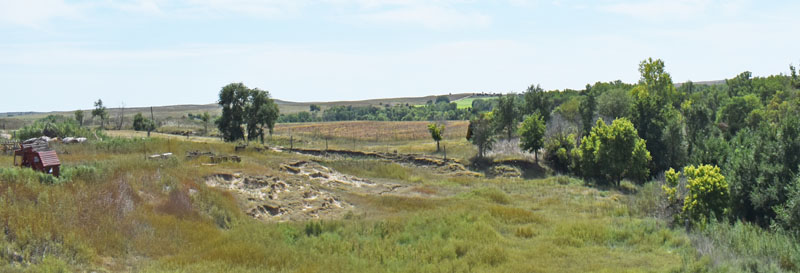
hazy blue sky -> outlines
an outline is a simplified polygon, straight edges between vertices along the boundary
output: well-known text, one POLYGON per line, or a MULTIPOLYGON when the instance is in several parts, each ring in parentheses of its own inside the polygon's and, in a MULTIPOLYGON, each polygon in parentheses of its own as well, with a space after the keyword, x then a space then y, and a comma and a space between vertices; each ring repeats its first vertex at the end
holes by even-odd
POLYGON ((630 0, 568 1, 503 0, 491 1, 448 0, 133 0, 124 1, 0 0, 0 112, 88 109, 100 97, 109 107, 213 103, 222 85, 242 81, 248 86, 269 90, 275 98, 296 101, 346 100, 481 91, 505 92, 522 90, 536 82, 546 89, 582 88, 587 83, 620 79, 630 83, 638 80, 637 64, 646 57, 663 58, 675 82, 727 79, 747 69, 757 76, 788 72, 789 63, 800 63, 800 1, 630 0))

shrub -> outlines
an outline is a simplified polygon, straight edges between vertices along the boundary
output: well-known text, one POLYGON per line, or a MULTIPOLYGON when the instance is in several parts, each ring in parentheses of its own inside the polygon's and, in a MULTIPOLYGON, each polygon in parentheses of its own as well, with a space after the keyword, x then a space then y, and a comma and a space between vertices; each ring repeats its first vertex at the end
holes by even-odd
POLYGON ((590 135, 582 139, 579 151, 581 172, 585 177, 595 179, 601 182, 608 182, 618 185, 622 178, 628 178, 640 182, 644 181, 649 173, 648 166, 651 160, 650 154, 647 150, 644 140, 640 138, 632 123, 624 118, 614 120, 610 126, 606 125, 602 119, 598 120, 596 126, 592 128, 590 135))
POLYGON ((573 169, 574 164, 576 164, 577 160, 572 152, 575 148, 575 140, 578 138, 573 134, 556 134, 546 139, 544 144, 545 150, 545 154, 544 159, 552 168, 559 172, 565 173, 573 169))
POLYGON ((728 185, 724 176, 720 174, 720 170, 718 166, 701 165, 697 167, 693 166, 689 166, 684 169, 684 172, 687 177, 687 194, 684 203, 682 214, 686 217, 693 221, 705 221, 712 217, 720 218, 726 210, 728 199, 728 185))
POLYGON ((38 120, 31 124, 20 129, 17 134, 17 137, 22 140, 44 136, 61 138, 66 137, 84 137, 88 138, 92 136, 92 133, 89 129, 81 127, 76 120, 62 116, 51 115, 38 120))

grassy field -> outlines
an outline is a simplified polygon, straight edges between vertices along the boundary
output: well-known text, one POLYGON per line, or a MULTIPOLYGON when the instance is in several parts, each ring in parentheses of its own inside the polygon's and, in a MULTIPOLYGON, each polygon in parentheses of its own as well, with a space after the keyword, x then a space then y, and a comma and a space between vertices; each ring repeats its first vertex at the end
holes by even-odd
MULTIPOLYGON (((68 145, 54 144, 63 164, 62 179, 12 167, 12 157, 0 156, 0 244, 0 271, 55 272, 74 271, 119 272, 564 272, 735 272, 754 268, 756 272, 783 271, 798 263, 797 242, 744 225, 728 228, 726 224, 704 232, 687 233, 681 228, 672 228, 652 214, 660 197, 658 183, 630 187, 626 192, 587 186, 579 179, 563 176, 548 176, 542 179, 460 176, 445 170, 389 161, 363 158, 315 157, 283 152, 249 150, 237 153, 243 162, 213 164, 183 157, 187 151, 207 151, 219 154, 234 154, 234 145, 213 139, 155 134, 147 140, 142 133, 126 131, 107 133, 118 137, 92 143, 68 145), (302 181, 281 167, 299 161, 316 162, 348 176, 409 189, 403 194, 365 194, 334 187, 326 189, 351 206, 337 216, 288 221, 250 217, 245 209, 250 197, 239 191, 207 186, 205 178, 220 174, 267 177, 282 181, 302 181), (173 152, 173 158, 147 161, 146 154, 173 152)), ((355 148, 366 151, 383 148, 400 152, 434 154, 435 144, 425 138, 381 142, 381 136, 375 143, 364 140, 355 148)), ((457 134, 448 139, 448 152, 467 160, 476 150, 457 134)), ((369 139, 370 132, 361 122, 341 125, 364 133, 355 139, 369 139)), ((331 144, 347 149, 348 134, 335 135, 331 144)), ((284 145, 289 139, 278 133, 269 144, 284 145)), ((393 128, 392 123, 371 125, 393 128)), ((418 125, 401 124, 415 129, 418 125)))
POLYGON ((457 108, 460 109, 464 109, 472 107, 472 104, 474 100, 478 99, 487 100, 491 100, 499 98, 495 96, 491 96, 493 97, 468 97, 460 99, 453 101, 453 102, 457 103, 457 108))

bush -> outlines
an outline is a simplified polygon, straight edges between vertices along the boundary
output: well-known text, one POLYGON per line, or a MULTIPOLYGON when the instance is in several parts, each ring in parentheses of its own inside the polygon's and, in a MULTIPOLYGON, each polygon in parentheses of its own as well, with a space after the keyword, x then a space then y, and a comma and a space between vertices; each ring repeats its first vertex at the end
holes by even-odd
POLYGON ((697 167, 693 166, 688 166, 683 170, 687 178, 687 192, 682 211, 683 215, 693 221, 697 221, 704 222, 713 217, 720 218, 726 210, 728 202, 728 184, 723 175, 721 175, 719 167, 707 165, 701 165, 697 167))
POLYGON ((38 120, 31 124, 20 129, 17 134, 17 137, 21 140, 36 138, 43 136, 64 138, 62 137, 84 137, 88 138, 93 136, 92 132, 86 128, 80 127, 78 123, 73 119, 62 116, 51 115, 38 120))
POLYGON ((560 134, 562 133, 551 136, 545 140, 545 152, 544 159, 552 168, 558 172, 565 173, 571 170, 576 163, 577 165, 577 158, 574 157, 572 152, 575 148, 575 140, 578 138, 573 134, 560 134))
POLYGON ((616 185, 624 178, 628 178, 640 182, 644 181, 648 176, 651 157, 644 140, 640 138, 632 123, 624 118, 613 121, 610 126, 606 125, 602 119, 598 120, 596 126, 592 128, 590 135, 582 139, 579 151, 581 171, 584 177, 595 179, 601 182, 612 183, 616 185))

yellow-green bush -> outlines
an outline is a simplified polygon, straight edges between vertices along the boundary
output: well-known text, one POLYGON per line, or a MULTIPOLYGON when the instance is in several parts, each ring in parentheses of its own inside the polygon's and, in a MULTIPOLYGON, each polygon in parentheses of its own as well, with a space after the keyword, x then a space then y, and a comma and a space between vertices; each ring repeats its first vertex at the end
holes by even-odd
POLYGON ((687 177, 687 186, 688 192, 685 199, 682 212, 684 216, 694 221, 705 221, 711 217, 721 217, 726 210, 729 195, 728 190, 728 184, 723 175, 721 175, 719 167, 707 165, 700 165, 699 167, 691 166, 686 167, 684 171, 687 177))

